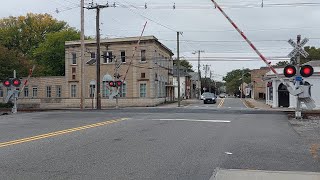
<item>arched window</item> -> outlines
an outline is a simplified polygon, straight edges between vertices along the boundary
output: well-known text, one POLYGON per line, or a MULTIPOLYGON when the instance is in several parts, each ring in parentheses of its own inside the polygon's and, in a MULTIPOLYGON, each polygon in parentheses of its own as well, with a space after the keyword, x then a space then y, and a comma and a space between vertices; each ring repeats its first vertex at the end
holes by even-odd
POLYGON ((107 84, 108 81, 113 81, 113 79, 111 75, 107 74, 105 75, 104 75, 102 83, 102 97, 104 97, 108 98, 110 94, 110 90, 108 86, 107 87, 108 82, 107 84))

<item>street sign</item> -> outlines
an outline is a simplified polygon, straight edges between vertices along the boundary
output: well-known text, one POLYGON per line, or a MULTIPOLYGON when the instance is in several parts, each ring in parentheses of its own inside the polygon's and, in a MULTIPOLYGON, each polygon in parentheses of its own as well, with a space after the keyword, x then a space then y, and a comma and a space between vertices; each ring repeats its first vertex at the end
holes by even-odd
POLYGON ((296 75, 295 80, 301 82, 302 80, 302 76, 297 76, 296 75))
POLYGON ((309 55, 305 50, 301 48, 299 51, 300 54, 305 57, 305 58, 309 56, 309 55))
POLYGON ((288 42, 292 47, 296 47, 298 45, 291 39, 289 39, 288 42))
POLYGON ((299 51, 299 49, 295 48, 288 54, 289 59, 290 58, 295 57, 299 51))
POLYGON ((300 46, 302 47, 310 40, 306 38, 305 38, 301 41, 300 46))
POLYGON ((288 55, 289 58, 295 57, 298 54, 300 54, 306 58, 306 57, 310 55, 303 49, 303 46, 310 40, 306 38, 304 38, 298 46, 297 43, 295 43, 291 38, 288 42, 290 45, 294 47, 294 48, 288 55))

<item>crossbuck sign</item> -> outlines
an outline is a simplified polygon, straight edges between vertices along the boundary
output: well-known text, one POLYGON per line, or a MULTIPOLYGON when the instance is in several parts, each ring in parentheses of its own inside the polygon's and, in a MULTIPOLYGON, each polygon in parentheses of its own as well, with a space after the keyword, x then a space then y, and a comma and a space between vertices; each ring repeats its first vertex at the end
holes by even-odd
POLYGON ((290 45, 294 47, 294 48, 288 55, 289 58, 295 57, 298 53, 305 57, 305 58, 310 55, 303 49, 303 46, 310 40, 306 38, 305 38, 301 41, 300 45, 299 45, 291 39, 288 42, 290 45))

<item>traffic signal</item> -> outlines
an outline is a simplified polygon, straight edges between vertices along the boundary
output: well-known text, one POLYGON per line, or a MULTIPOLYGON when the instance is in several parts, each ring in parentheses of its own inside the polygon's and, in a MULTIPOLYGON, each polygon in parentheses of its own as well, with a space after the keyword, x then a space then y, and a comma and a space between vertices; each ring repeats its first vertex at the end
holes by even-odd
POLYGON ((295 76, 296 74, 296 68, 292 65, 287 65, 284 69, 284 76, 286 77, 290 77, 288 78, 295 76))
POLYGON ((301 67, 300 72, 301 76, 305 77, 309 77, 313 74, 314 70, 312 66, 308 65, 305 65, 301 67))

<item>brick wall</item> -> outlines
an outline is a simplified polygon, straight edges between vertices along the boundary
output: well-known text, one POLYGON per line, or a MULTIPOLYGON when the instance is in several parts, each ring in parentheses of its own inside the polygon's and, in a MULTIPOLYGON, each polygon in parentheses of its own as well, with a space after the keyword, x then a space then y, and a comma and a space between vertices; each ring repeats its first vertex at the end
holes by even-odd
POLYGON ((261 67, 263 68, 251 70, 251 80, 253 87, 254 96, 251 98, 258 99, 259 99, 259 93, 265 94, 265 83, 262 79, 262 78, 270 69, 267 67, 261 67))

